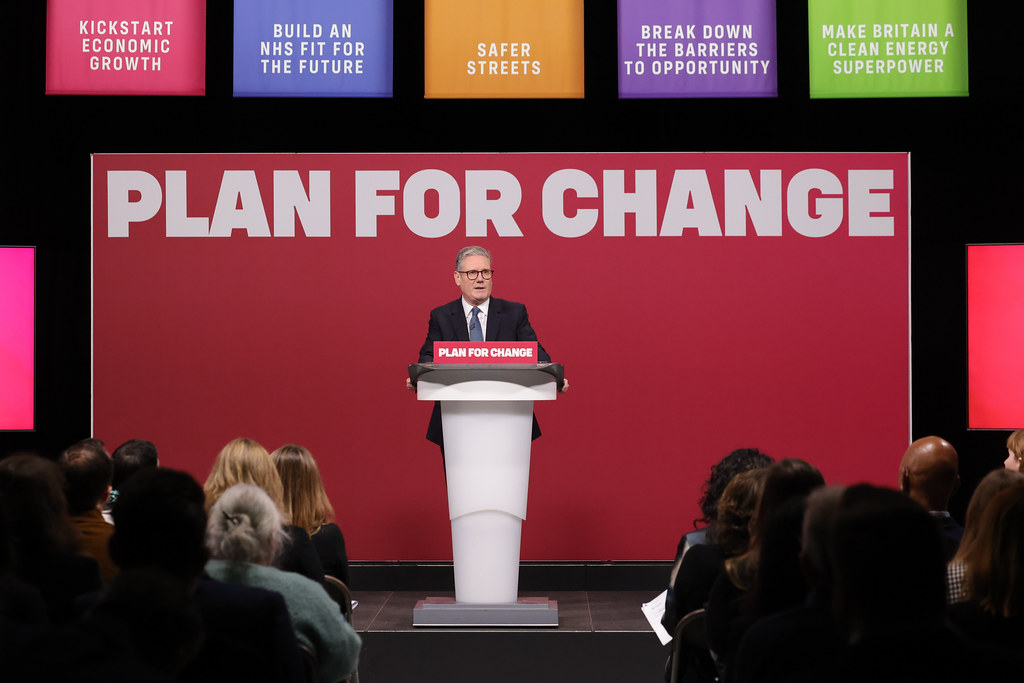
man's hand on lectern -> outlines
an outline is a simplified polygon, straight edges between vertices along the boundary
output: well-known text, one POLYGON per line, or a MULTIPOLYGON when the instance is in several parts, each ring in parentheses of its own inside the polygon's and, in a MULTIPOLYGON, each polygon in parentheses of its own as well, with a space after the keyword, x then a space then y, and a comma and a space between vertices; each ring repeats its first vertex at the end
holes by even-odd
POLYGON ((416 387, 412 384, 411 380, 407 375, 406 382, 406 388, 411 391, 416 391, 416 387))

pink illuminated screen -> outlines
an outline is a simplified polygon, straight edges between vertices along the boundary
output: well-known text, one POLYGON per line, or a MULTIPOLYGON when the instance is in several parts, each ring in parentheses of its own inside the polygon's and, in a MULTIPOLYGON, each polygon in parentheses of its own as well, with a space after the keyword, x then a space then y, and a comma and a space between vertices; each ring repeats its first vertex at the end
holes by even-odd
POLYGON ((967 251, 968 335, 968 420, 970 428, 991 429, 1013 429, 1024 427, 1024 244, 1007 245, 968 245, 967 251))
POLYGON ((34 428, 34 350, 35 250, 31 247, 0 247, 0 388, 0 430, 29 430, 34 428))

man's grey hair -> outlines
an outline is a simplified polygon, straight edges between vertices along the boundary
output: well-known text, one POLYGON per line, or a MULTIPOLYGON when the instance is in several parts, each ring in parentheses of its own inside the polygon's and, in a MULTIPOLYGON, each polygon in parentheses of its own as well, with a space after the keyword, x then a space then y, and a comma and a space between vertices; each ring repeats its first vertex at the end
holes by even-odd
POLYGON ((268 565, 273 561, 287 538, 282 525, 282 515, 275 504, 264 490, 252 484, 236 484, 225 491, 210 511, 207 527, 206 545, 214 558, 232 561, 268 565))
POLYGON ((478 246, 468 246, 461 249, 456 256, 455 267, 455 271, 461 271, 464 260, 469 256, 478 255, 486 257, 489 262, 493 263, 490 253, 485 248, 478 246))

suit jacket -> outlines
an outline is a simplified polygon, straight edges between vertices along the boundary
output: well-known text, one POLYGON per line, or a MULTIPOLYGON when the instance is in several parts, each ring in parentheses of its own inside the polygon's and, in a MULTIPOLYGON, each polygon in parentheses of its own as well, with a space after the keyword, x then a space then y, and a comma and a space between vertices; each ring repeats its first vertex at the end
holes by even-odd
MULTIPOLYGON (((537 336, 530 324, 526 307, 519 303, 492 297, 489 301, 486 329, 486 341, 516 341, 537 342, 537 336)), ((433 362, 433 345, 435 341, 469 341, 469 334, 464 310, 460 298, 431 310, 426 338, 420 350, 418 362, 433 362)), ((440 406, 436 402, 425 438, 439 445, 443 444, 440 406)), ((538 342, 538 361, 550 363, 550 356, 538 342)), ((534 440, 540 436, 539 424, 534 418, 533 433, 534 440)))
POLYGON ((957 551, 964 531, 964 528, 950 516, 948 512, 941 512, 933 511, 930 513, 938 522, 942 533, 943 547, 946 561, 950 562, 957 551))

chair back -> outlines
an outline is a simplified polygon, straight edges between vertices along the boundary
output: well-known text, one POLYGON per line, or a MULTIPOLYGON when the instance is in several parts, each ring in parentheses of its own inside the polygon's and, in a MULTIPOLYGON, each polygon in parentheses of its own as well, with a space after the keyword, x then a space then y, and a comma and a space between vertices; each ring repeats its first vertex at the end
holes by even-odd
POLYGON ((298 645, 301 655, 304 676, 304 680, 308 683, 321 683, 319 672, 319 664, 318 659, 314 651, 308 646, 299 641, 298 645))
POLYGON ((698 609, 687 614, 678 622, 674 634, 671 672, 670 679, 671 683, 679 683, 683 681, 709 683, 718 680, 717 671, 708 646, 707 634, 706 613, 704 609, 698 609))
POLYGON ((347 621, 351 623, 352 605, 352 600, 351 593, 345 583, 335 577, 329 575, 325 575, 323 585, 328 594, 339 606, 347 621))
MULTIPOLYGON (((331 575, 325 575, 323 584, 325 589, 328 594, 339 606, 341 613, 348 622, 352 625, 352 598, 350 590, 344 582, 331 575)), ((358 669, 345 679, 349 683, 359 683, 358 669)))

